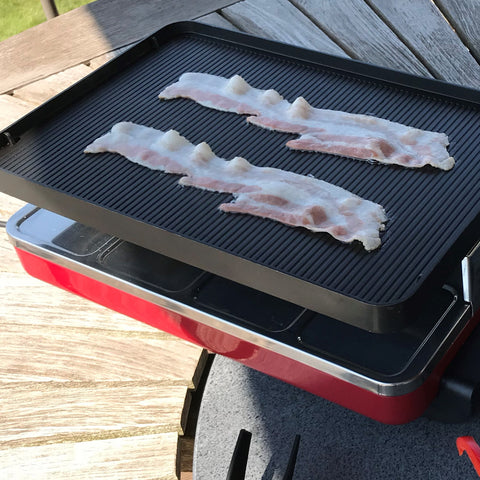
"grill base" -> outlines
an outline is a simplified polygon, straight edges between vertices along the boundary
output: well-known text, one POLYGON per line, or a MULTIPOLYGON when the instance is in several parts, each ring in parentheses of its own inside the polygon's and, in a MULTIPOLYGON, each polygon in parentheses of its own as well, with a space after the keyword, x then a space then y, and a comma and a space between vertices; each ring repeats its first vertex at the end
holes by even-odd
MULTIPOLYGON (((422 333, 430 321, 418 322, 417 329, 392 336, 372 334, 325 317, 321 318, 302 308, 210 275, 187 265, 173 265, 171 260, 101 233, 65 218, 30 206, 22 210, 8 222, 7 229, 25 270, 33 276, 216 352, 381 422, 394 424, 408 422, 421 415, 436 395, 442 373, 480 318, 480 314, 472 318, 468 305, 460 303, 450 308, 449 315, 430 320, 431 325, 422 333), (373 349, 369 342, 373 342, 386 351, 377 351, 378 358, 363 354, 373 349), (148 272, 154 271, 157 278, 143 276, 142 264, 148 272), (326 338, 325 332, 337 331, 340 338, 326 338), (353 352, 341 351, 347 339, 353 352), (244 308, 253 302, 260 306, 259 310, 244 308), (433 359, 432 352, 439 350, 441 354, 433 359), (392 358, 388 358, 388 348, 392 358)), ((441 296, 448 306, 449 299, 441 296)))

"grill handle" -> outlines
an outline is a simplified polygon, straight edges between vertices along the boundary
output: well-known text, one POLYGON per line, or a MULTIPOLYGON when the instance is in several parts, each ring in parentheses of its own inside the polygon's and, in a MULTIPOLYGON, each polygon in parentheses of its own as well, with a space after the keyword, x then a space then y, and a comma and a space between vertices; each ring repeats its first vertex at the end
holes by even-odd
POLYGON ((480 308, 480 240, 469 252, 462 261, 462 279, 464 299, 472 305, 472 311, 475 312, 480 308))

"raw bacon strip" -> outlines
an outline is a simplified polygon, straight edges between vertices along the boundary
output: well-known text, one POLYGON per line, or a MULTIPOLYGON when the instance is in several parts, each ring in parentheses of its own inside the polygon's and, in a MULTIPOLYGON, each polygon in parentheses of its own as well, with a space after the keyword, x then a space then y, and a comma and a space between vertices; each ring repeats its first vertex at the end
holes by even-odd
POLYGON ((344 242, 361 241, 367 251, 380 247, 379 231, 384 229, 386 216, 383 208, 379 205, 359 197, 339 187, 317 179, 274 168, 256 167, 243 158, 237 157, 229 161, 217 157, 205 142, 195 146, 173 129, 167 132, 123 121, 113 126, 110 132, 97 139, 85 149, 85 153, 117 152, 134 162, 152 169, 183 175, 178 183, 219 192, 233 193, 234 201, 220 205, 221 211, 246 213, 276 220, 288 225, 303 227, 315 232, 327 232, 337 239, 344 242))
POLYGON ((164 89, 159 95, 159 99, 170 99, 180 97, 190 98, 205 106, 219 110, 251 115, 246 120, 251 123, 272 130, 300 134, 299 139, 288 141, 287 146, 293 149, 324 152, 365 160, 375 160, 382 163, 417 168, 428 164, 443 170, 450 170, 454 165, 454 160, 447 152, 448 138, 444 133, 429 132, 368 115, 354 114, 338 111, 314 108, 304 98, 298 97, 292 104, 286 100, 275 90, 262 90, 251 87, 243 78, 237 75, 229 79, 203 73, 188 72, 182 75, 178 81, 164 89))

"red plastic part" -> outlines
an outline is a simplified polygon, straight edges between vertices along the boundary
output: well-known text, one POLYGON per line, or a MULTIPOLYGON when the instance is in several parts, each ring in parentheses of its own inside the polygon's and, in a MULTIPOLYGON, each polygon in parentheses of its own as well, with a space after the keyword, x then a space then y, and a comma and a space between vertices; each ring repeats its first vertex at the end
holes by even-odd
POLYGON ((476 473, 480 476, 480 446, 476 442, 473 437, 469 436, 457 437, 456 444, 460 456, 466 451, 475 469, 476 473))
POLYGON ((392 424, 400 424, 409 422, 420 416, 436 395, 441 375, 448 364, 480 318, 480 314, 475 317, 463 331, 447 354, 423 384, 416 390, 404 395, 394 396, 383 396, 351 384, 307 365, 188 318, 79 273, 58 265, 28 252, 16 248, 17 253, 26 271, 33 276, 51 284, 69 291, 169 333, 197 344, 212 351, 236 360, 248 366, 383 423, 392 424))

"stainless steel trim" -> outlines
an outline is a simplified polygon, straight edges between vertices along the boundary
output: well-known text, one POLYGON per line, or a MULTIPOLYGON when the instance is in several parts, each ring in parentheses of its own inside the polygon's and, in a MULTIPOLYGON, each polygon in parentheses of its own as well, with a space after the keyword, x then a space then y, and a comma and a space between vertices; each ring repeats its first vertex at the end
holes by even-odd
MULTIPOLYGON (((19 221, 31 213, 36 207, 28 205, 12 216, 7 223, 6 230, 11 242, 14 246, 54 263, 107 284, 115 288, 203 324, 224 332, 240 339, 294 360, 361 388, 383 396, 400 396, 416 390, 424 381, 448 347, 471 317, 472 313, 470 305, 460 305, 457 319, 444 339, 425 366, 423 370, 413 377, 403 382, 381 382, 320 357, 232 323, 217 316, 200 310, 111 275, 67 257, 42 246, 34 243, 19 232, 16 226, 19 221)), ((449 307, 445 315, 453 309, 457 299, 449 307)))
POLYGON ((472 309, 475 313, 480 307, 480 240, 470 251, 462 261, 461 265, 462 267, 462 273, 463 293, 465 301, 470 302, 472 306, 472 309))

